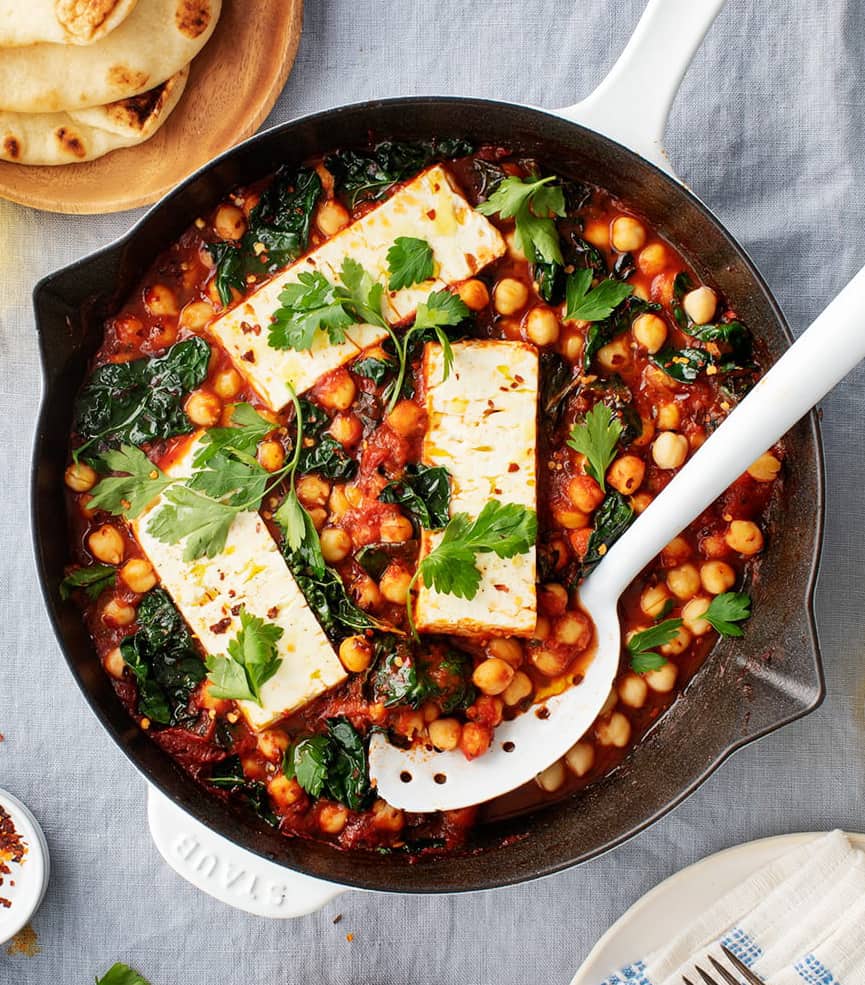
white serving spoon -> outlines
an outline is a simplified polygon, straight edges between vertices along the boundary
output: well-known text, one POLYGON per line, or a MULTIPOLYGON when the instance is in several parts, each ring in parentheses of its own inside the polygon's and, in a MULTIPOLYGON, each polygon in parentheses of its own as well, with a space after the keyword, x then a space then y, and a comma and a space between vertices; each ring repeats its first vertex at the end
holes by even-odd
POLYGON ((490 751, 470 763, 460 751, 442 753, 420 748, 403 750, 391 745, 383 735, 374 734, 370 746, 370 774, 380 796, 395 807, 416 812, 463 808, 501 795, 528 781, 560 757, 587 731, 607 699, 620 661, 621 643, 617 604, 622 591, 659 552, 865 357, 865 272, 863 268, 761 380, 609 551, 580 589, 580 603, 596 624, 597 650, 581 684, 545 701, 543 718, 536 707, 495 729, 490 751))

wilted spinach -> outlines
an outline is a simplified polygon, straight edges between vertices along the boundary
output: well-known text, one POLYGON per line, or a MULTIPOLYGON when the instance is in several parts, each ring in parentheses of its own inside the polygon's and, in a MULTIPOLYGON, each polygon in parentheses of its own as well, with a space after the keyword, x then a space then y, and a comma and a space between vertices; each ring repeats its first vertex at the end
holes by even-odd
POLYGON ((357 470, 357 462, 347 454, 342 444, 329 434, 323 434, 313 445, 302 450, 298 464, 297 470, 301 475, 313 472, 331 480, 347 480, 352 478, 357 470))
POLYGON ((687 293, 694 287, 689 275, 685 272, 681 272, 674 277, 671 304, 671 308, 675 319, 680 328, 687 331, 691 320, 684 310, 682 303, 683 296, 687 293))
POLYGON ((387 706, 406 705, 416 709, 428 700, 439 695, 440 689, 423 665, 418 662, 416 655, 407 641, 392 634, 385 634, 376 638, 375 649, 377 663, 375 672, 372 678, 373 697, 387 706))
POLYGON ((344 804, 353 810, 362 810, 371 799, 366 748, 364 741, 348 719, 343 716, 327 720, 327 733, 301 738, 291 745, 284 756, 283 769, 287 777, 296 778, 299 785, 313 797, 325 795, 344 804))
POLYGON ((645 301, 631 294, 618 305, 611 315, 604 320, 590 323, 587 329, 583 357, 583 370, 587 372, 596 353, 620 334, 630 329, 631 324, 638 315, 645 312, 659 312, 663 307, 657 303, 645 301))
POLYGON ((102 365, 95 370, 76 399, 74 429, 88 445, 97 444, 100 448, 117 447, 122 444, 140 445, 147 442, 190 432, 195 428, 183 410, 183 400, 186 394, 201 384, 206 377, 211 353, 206 340, 195 337, 175 344, 162 356, 102 365))
POLYGON ((435 160, 465 156, 471 153, 473 146, 467 140, 448 138, 449 139, 409 142, 383 141, 364 151, 346 149, 326 155, 325 166, 334 176, 336 189, 346 196, 352 208, 362 201, 376 201, 384 197, 393 184, 411 177, 435 160))
POLYGON ((680 382, 689 383, 694 382, 710 362, 709 354, 705 350, 691 347, 679 349, 665 348, 650 356, 652 363, 660 368, 672 378, 680 382))
POLYGON ((601 559, 613 543, 620 537, 633 521, 634 512, 627 500, 618 492, 610 491, 595 514, 594 528, 589 540, 587 549, 582 561, 582 574, 587 575, 601 559))
POLYGON ((206 781, 215 787, 239 794, 241 798, 254 813, 272 827, 278 826, 279 819, 272 809, 265 784, 261 781, 248 779, 244 774, 241 761, 238 755, 231 755, 215 765, 206 781))
POLYGON ((248 276, 261 279, 277 271, 302 254, 307 248, 312 215, 322 189, 321 181, 315 169, 302 168, 297 171, 282 167, 262 194, 258 203, 250 212, 247 231, 239 242, 221 241, 206 245, 216 264, 215 284, 223 304, 230 304, 232 287, 244 294, 249 287, 248 276))
POLYGON ((458 650, 450 649, 439 665, 440 675, 439 695, 437 702, 443 714, 448 714, 468 708, 476 700, 477 692, 471 682, 471 668, 470 657, 458 650))
POLYGON ((138 609, 137 617, 139 628, 137 632, 123 641, 120 648, 124 660, 135 676, 138 686, 138 709, 140 714, 159 724, 176 725, 195 719, 197 715, 189 712, 188 705, 191 693, 206 676, 206 667, 193 645, 191 636, 179 613, 164 590, 157 588, 145 595, 138 609))
POLYGON ((439 529, 445 527, 449 520, 450 489, 449 474, 446 468, 425 466, 421 464, 409 464, 401 478, 388 483, 379 495, 380 501, 400 505, 420 527, 428 529, 439 529))
POLYGON ((362 358, 356 361, 351 367, 352 372, 372 380, 379 387, 391 373, 397 370, 396 362, 385 360, 370 356, 362 358))

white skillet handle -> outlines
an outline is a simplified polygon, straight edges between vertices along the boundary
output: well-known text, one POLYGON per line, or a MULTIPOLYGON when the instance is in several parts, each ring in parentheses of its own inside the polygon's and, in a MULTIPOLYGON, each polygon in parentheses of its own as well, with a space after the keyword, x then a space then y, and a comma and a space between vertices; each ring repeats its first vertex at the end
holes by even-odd
POLYGON ((314 912, 344 891, 345 887, 301 875, 244 850, 204 826, 153 787, 148 786, 148 818, 151 835, 162 857, 181 876, 202 891, 226 904, 254 915, 275 919, 298 917, 314 912))
POLYGON ((664 128, 674 98, 683 77, 699 45, 725 0, 649 0, 635 31, 613 68, 593 93, 580 103, 556 111, 561 115, 611 138, 643 156, 672 176, 673 172, 663 149, 664 128))
POLYGON ((716 499, 760 454, 764 453, 865 357, 865 268, 862 269, 752 390, 611 549, 581 590, 616 597, 665 545, 716 499))

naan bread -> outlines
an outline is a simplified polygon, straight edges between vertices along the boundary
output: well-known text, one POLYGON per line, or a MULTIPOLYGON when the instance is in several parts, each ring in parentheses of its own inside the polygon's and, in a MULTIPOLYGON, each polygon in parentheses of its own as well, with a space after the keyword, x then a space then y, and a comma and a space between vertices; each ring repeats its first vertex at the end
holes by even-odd
POLYGON ((221 0, 139 0, 131 15, 110 34, 88 46, 45 44, 0 50, 0 110, 27 113, 48 113, 106 105, 153 89, 189 63, 210 38, 221 9, 221 0))
POLYGON ((137 145, 149 139, 167 119, 179 100, 187 81, 189 69, 185 66, 181 71, 148 92, 103 106, 74 111, 39 114, 0 112, 0 160, 29 165, 58 165, 92 160, 119 148, 137 145))
POLYGON ((25 0, 0 0, 0 47, 13 47, 44 43, 72 45, 88 45, 110 33, 126 19, 135 7, 137 0, 25 0))

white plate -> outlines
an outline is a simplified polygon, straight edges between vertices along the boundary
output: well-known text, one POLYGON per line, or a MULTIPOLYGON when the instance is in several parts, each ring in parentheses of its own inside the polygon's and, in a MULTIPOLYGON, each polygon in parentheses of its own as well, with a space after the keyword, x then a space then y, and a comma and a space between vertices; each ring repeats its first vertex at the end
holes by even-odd
POLYGON ((9 863, 11 872, 3 877, 4 882, 0 889, 0 895, 11 902, 8 908, 0 906, 0 943, 9 940, 23 928, 41 904, 47 888, 49 876, 49 858, 47 844, 38 823, 26 806, 8 792, 0 789, 0 804, 9 815, 16 830, 27 846, 27 851, 21 863, 9 863))
MULTIPOLYGON (((822 836, 822 833, 798 833, 767 838, 733 847, 703 859, 673 875, 643 896, 605 933, 592 950, 572 981, 571 985, 598 985, 614 972, 646 955, 656 948, 659 940, 677 933, 694 918, 695 913, 706 909, 721 895, 744 881, 756 870, 768 864, 788 850, 822 836)), ((847 834, 854 847, 865 849, 865 834, 847 834)))

